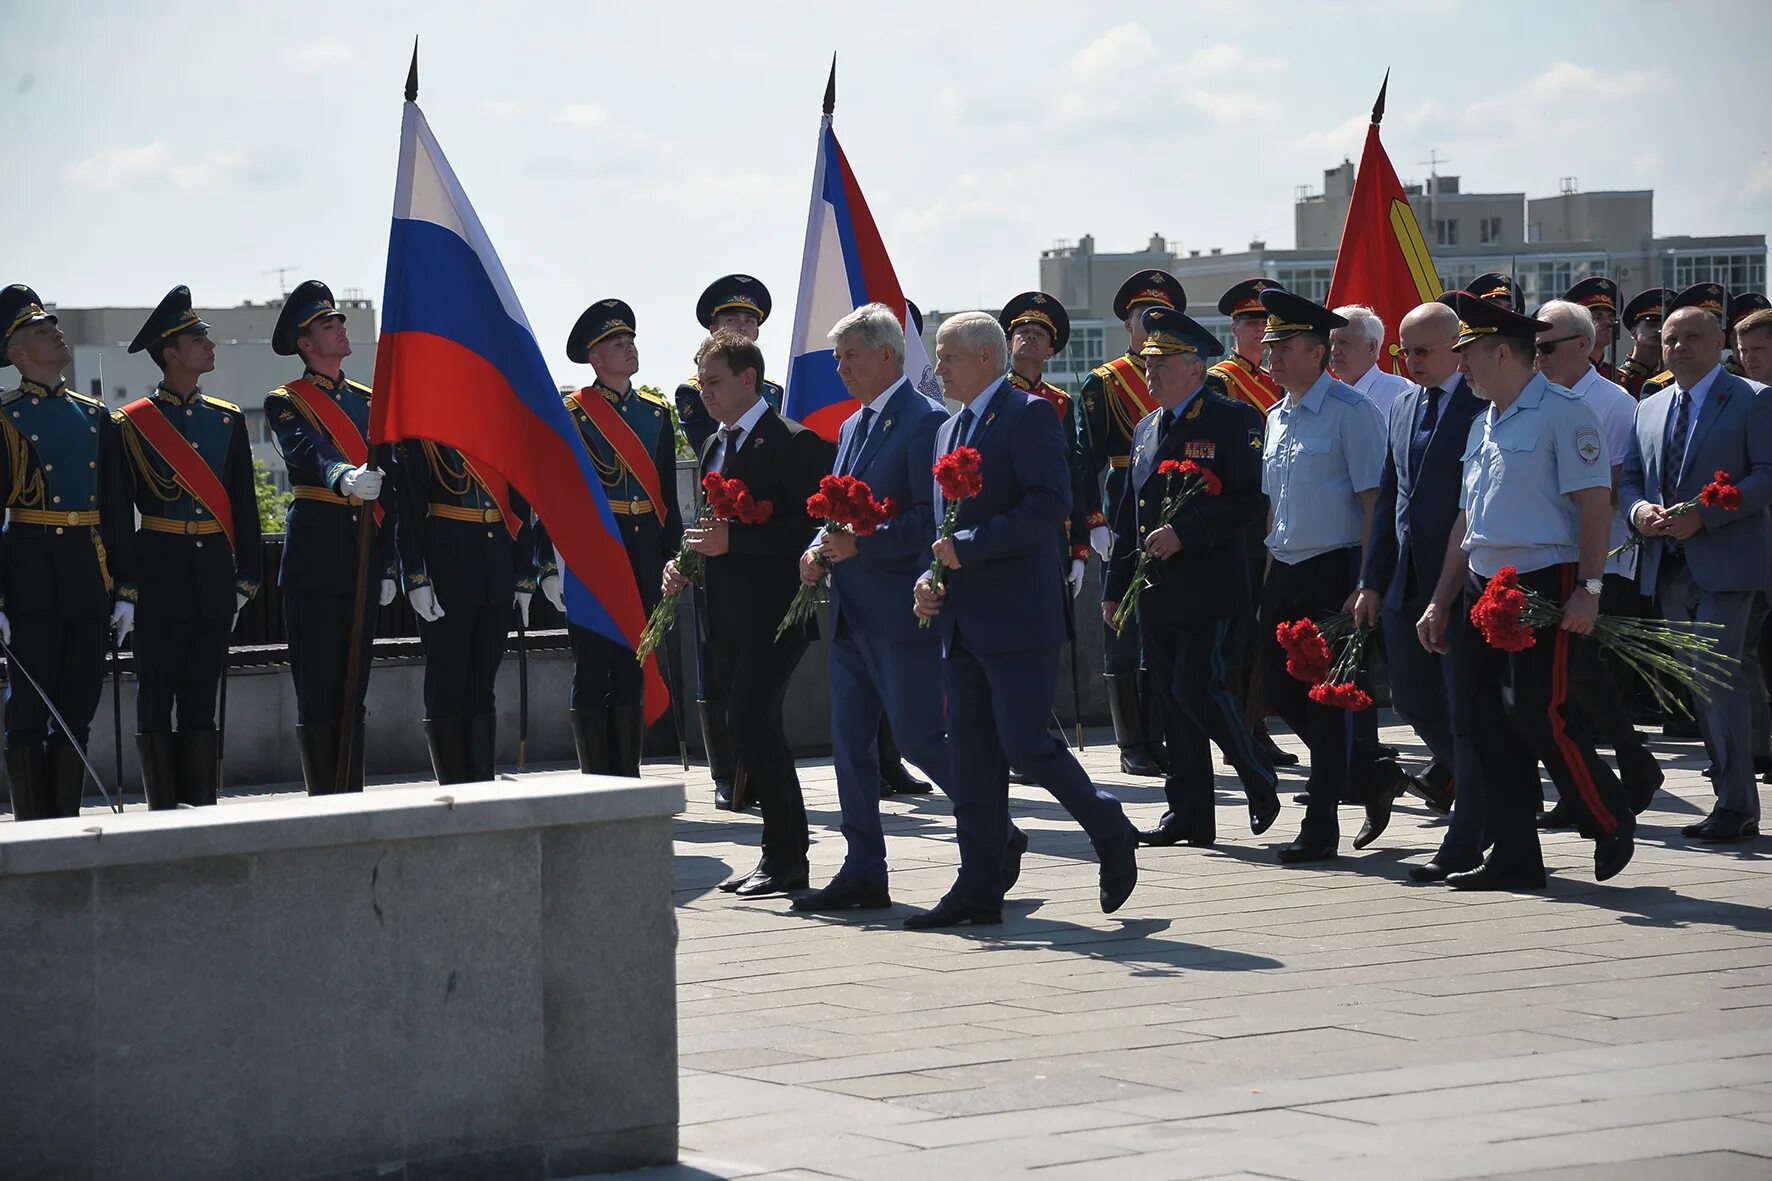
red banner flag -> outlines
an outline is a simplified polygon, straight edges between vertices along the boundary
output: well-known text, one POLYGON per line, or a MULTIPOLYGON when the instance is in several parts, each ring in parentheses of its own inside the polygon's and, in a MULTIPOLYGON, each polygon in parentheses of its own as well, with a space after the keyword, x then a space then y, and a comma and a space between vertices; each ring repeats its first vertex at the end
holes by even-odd
POLYGON ((1330 308, 1352 304, 1370 306, 1384 322, 1386 335, 1378 361, 1386 372, 1406 374, 1398 337, 1401 319, 1419 304, 1433 300, 1443 293, 1438 274, 1407 196, 1381 143, 1379 127, 1383 116, 1388 70, 1370 123, 1349 206, 1327 300, 1330 308))

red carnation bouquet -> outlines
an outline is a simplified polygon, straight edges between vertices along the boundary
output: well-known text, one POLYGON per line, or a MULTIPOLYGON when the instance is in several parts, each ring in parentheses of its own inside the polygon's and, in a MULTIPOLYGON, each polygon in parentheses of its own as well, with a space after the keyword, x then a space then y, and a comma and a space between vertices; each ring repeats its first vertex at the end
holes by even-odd
MULTIPOLYGON (((1701 506, 1721 509, 1725 511, 1738 511, 1743 500, 1739 487, 1733 483, 1729 473, 1719 470, 1714 472, 1712 481, 1704 486, 1696 498, 1674 505, 1665 511, 1669 517, 1683 516, 1695 511, 1701 506)), ((1633 530, 1631 538, 1608 553, 1607 558, 1614 558, 1644 544, 1649 538, 1633 530)))
MULTIPOLYGON (((1664 710, 1689 715, 1682 689, 1708 701, 1711 687, 1725 688, 1739 672, 1739 661, 1716 650, 1724 624, 1695 621, 1677 622, 1599 614, 1592 635, 1599 644, 1640 675, 1664 710)), ((1506 566, 1491 578, 1469 614, 1471 622, 1490 645, 1505 652, 1519 652, 1535 645, 1537 630, 1558 626, 1563 616, 1563 606, 1520 584, 1516 567, 1506 566)))
MULTIPOLYGON (((1171 459, 1162 461, 1156 472, 1165 482, 1164 498, 1159 510, 1159 521, 1151 533, 1168 525, 1180 509, 1199 495, 1216 496, 1222 492, 1222 482, 1219 475, 1191 460, 1179 461, 1171 459)), ((1118 632, 1131 617, 1145 583, 1145 574, 1150 555, 1148 550, 1140 546, 1130 584, 1112 620, 1112 628, 1118 632)))
MULTIPOLYGON (((748 524, 760 524, 769 520, 773 512, 773 502, 765 500, 757 500, 742 480, 725 477, 717 473, 708 473, 702 480, 703 504, 691 526, 699 527, 708 522, 718 520, 748 524)), ((642 663, 656 649, 675 622, 681 591, 664 596, 651 612, 636 649, 636 659, 642 663)), ((705 558, 685 541, 674 559, 679 573, 692 582, 697 581, 702 571, 705 558)))
MULTIPOLYGON (((859 538, 869 536, 895 515, 892 499, 876 500, 867 484, 855 476, 826 475, 821 479, 819 490, 806 501, 808 515, 823 522, 826 533, 847 532, 859 538)), ((804 622, 815 613, 819 600, 818 586, 802 583, 775 634, 777 639, 791 627, 804 622)), ((829 564, 821 554, 814 558, 821 568, 828 569, 829 564)))
POLYGON ((1311 700, 1323 705, 1354 711, 1366 710, 1372 706, 1371 697, 1356 683, 1372 628, 1356 625, 1350 612, 1340 612, 1327 617, 1319 624, 1307 618, 1277 625, 1276 637, 1287 658, 1286 668, 1289 675, 1312 686, 1309 693, 1311 700))
MULTIPOLYGON (((945 502, 945 510, 939 538, 950 538, 954 535, 960 502, 979 494, 982 488, 981 455, 975 448, 962 446, 940 457, 932 469, 945 502)), ((930 566, 930 585, 938 589, 945 580, 946 567, 936 558, 930 566)), ((919 618, 919 627, 931 627, 931 618, 919 618)))

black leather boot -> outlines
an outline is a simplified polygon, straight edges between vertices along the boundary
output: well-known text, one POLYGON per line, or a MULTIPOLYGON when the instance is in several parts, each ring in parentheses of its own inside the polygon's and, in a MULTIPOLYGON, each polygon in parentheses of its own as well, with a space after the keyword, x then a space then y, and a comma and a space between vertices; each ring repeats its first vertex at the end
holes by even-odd
POLYGON ((352 743, 347 770, 347 779, 339 790, 347 792, 362 792, 365 785, 365 758, 366 714, 361 708, 358 713, 358 719, 352 733, 352 743))
POLYGON ((84 763, 72 746, 64 742, 51 740, 47 745, 47 758, 50 798, 54 817, 76 817, 80 814, 84 793, 86 774, 84 763))
POLYGON ((1140 708, 1136 677, 1106 674, 1105 678, 1115 740, 1120 750, 1120 764, 1123 773, 1142 776, 1162 776, 1163 770, 1149 752, 1149 743, 1144 730, 1144 715, 1140 708))
POLYGON ((716 807, 723 810, 732 810, 734 806, 734 788, 737 766, 726 722, 723 702, 697 701, 697 712, 711 777, 714 782, 716 807))
POLYGON ((644 714, 640 706, 612 706, 608 711, 609 774, 625 778, 639 778, 641 757, 645 728, 644 714))
POLYGON ((179 781, 181 769, 178 762, 174 735, 167 732, 138 732, 136 738, 144 793, 149 810, 175 810, 179 801, 179 781))
POLYGON ((220 782, 218 736, 215 730, 180 732, 174 735, 177 772, 176 782, 178 802, 196 807, 216 805, 218 799, 220 782))
POLYGON ((9 777, 14 821, 25 821, 51 818, 53 814, 49 792, 45 749, 41 742, 30 742, 5 750, 5 760, 9 777))
POLYGON ((570 718, 579 769, 582 774, 611 774, 608 714, 607 708, 597 707, 571 710, 570 718))
POLYGON ((296 731, 304 784, 307 794, 311 796, 334 794, 338 791, 337 774, 339 733, 336 724, 296 725, 296 731))
POLYGON ((496 715, 492 713, 472 715, 467 719, 465 757, 466 782, 488 782, 496 779, 496 715))
POLYGON ((451 718, 424 719, 427 745, 436 780, 440 786, 461 783, 469 781, 466 763, 467 734, 463 718, 451 718))

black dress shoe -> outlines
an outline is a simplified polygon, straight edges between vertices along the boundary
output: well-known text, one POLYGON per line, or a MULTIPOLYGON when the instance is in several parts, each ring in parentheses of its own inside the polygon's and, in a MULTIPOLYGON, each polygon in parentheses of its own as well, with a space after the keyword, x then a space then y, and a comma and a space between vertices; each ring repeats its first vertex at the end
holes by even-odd
POLYGON ((1277 795, 1271 793, 1267 798, 1250 801, 1249 807, 1251 830, 1254 836, 1262 836, 1277 819, 1281 812, 1281 804, 1277 795))
POLYGON ((1309 792, 1296 793, 1292 798, 1294 803, 1308 806, 1311 797, 1309 792))
POLYGON ((875 885, 838 875, 826 887, 795 899, 790 909, 803 912, 827 912, 854 909, 885 909, 892 905, 888 889, 882 885, 875 885))
POLYGON ((1628 797, 1633 815, 1639 815, 1645 811, 1665 781, 1665 773, 1651 754, 1644 760, 1630 768, 1629 774, 1625 774, 1625 770, 1621 765, 1620 772, 1621 783, 1628 797))
POLYGON ((1281 863, 1288 864, 1299 864, 1332 860, 1338 858, 1338 851, 1334 843, 1307 842, 1301 837, 1280 850, 1278 856, 1281 863))
POLYGON ((1506 864, 1491 857, 1475 869, 1451 874, 1444 879, 1446 885, 1455 889, 1469 891, 1512 891, 1545 889, 1547 881, 1542 864, 1506 864))
POLYGON ((1029 839, 1024 830, 1012 827, 1005 853, 1003 872, 1004 894, 1008 893, 1018 881, 1022 866, 1022 859, 1029 847, 1029 839))
POLYGON ((1694 837, 1699 835, 1721 809, 1716 807, 1712 813, 1700 821, 1684 826, 1681 831, 1683 836, 1694 837))
POLYGON ((1475 868, 1475 865, 1456 865, 1442 862, 1437 858, 1425 864, 1411 867, 1408 874, 1410 880, 1418 882, 1444 882, 1451 874, 1467 872, 1475 868))
POLYGON ((1430 773, 1419 777, 1411 776, 1408 790, 1425 804, 1430 810, 1442 815, 1450 813, 1453 807, 1454 795, 1451 777, 1443 772, 1436 772, 1430 767, 1430 773))
POLYGON ((1029 775, 1018 770, 1012 766, 1009 771, 1008 776, 1008 781, 1012 784, 1024 786, 1030 786, 1035 783, 1034 779, 1029 775))
POLYGON ((1132 893, 1137 884, 1138 872, 1136 857, 1137 841, 1129 832, 1127 839, 1112 849, 1101 854, 1099 874, 1099 896, 1100 908, 1104 914, 1113 914, 1122 906, 1132 893))
POLYGON ((1164 774, 1163 769, 1144 747, 1121 747, 1120 766, 1122 773, 1136 776, 1159 777, 1164 774))
POLYGON ((781 894, 808 888, 808 867, 803 864, 790 870, 761 869, 737 887, 733 892, 736 896, 748 898, 781 894))
POLYGON ((1271 763, 1275 766, 1293 766, 1299 764, 1299 759, 1297 755, 1278 746, 1267 731, 1263 730, 1257 732, 1254 736, 1256 743, 1264 747, 1271 763))
POLYGON ((1168 847, 1181 844, 1197 847, 1212 847, 1215 842, 1214 825, 1201 826, 1186 824, 1172 813, 1166 813, 1156 827, 1137 832, 1137 840, 1139 844, 1157 847, 1168 847))
POLYGON ((746 881, 764 871, 764 864, 760 862, 753 869, 743 874, 736 874, 718 885, 718 889, 723 892, 732 893, 736 892, 746 881))
POLYGON ((883 797, 896 795, 917 794, 927 794, 933 791, 932 785, 912 775, 900 764, 895 773, 890 771, 881 773, 880 792, 883 797))
POLYGON ((1364 849, 1379 837, 1386 829, 1391 819, 1394 800, 1388 789, 1381 787, 1366 805, 1366 818, 1353 842, 1353 848, 1357 850, 1364 849))
POLYGON ((1757 820, 1749 814, 1729 809, 1718 808, 1704 821, 1693 827, 1696 831, 1689 831, 1688 835, 1707 843, 1732 843, 1751 839, 1759 836, 1759 825, 1757 820))
POLYGON ((734 811, 733 786, 731 779, 714 780, 714 803, 717 810, 734 811))
POLYGON ((1615 876, 1628 865, 1634 852, 1634 840, 1630 832, 1621 832, 1596 840, 1594 856, 1595 875, 1596 881, 1603 882, 1615 876))
POLYGON ((996 925, 1002 922, 1001 904, 977 902, 951 896, 944 897, 932 910, 906 918, 903 925, 908 929, 933 929, 951 927, 969 923, 975 925, 996 925))
POLYGON ((1550 810, 1539 814, 1536 821, 1537 827, 1542 830, 1556 830, 1577 828, 1580 823, 1580 818, 1576 811, 1560 799, 1550 810))

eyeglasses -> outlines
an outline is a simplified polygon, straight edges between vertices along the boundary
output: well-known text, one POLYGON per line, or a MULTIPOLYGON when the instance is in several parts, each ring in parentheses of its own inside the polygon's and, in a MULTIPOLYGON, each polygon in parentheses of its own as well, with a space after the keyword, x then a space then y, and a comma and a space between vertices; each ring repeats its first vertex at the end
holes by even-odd
POLYGON ((1536 342, 1536 349, 1539 355, 1549 356, 1559 345, 1573 340, 1582 339, 1579 335, 1572 335, 1545 341, 1536 342))

